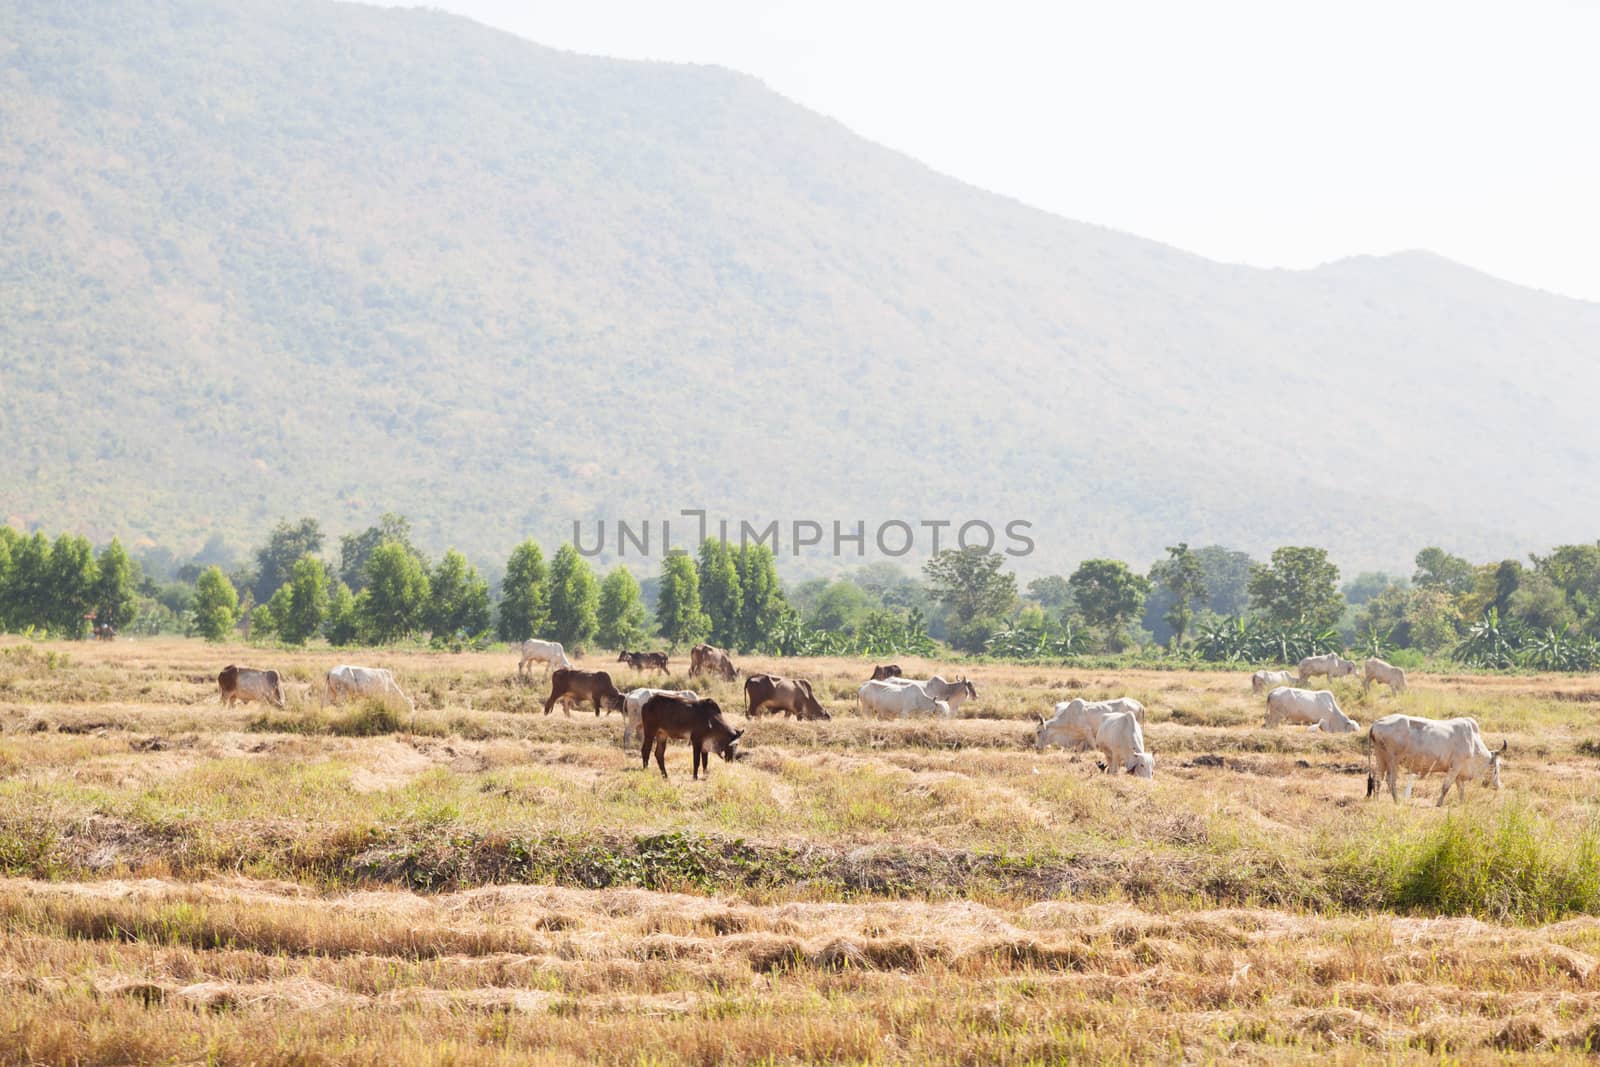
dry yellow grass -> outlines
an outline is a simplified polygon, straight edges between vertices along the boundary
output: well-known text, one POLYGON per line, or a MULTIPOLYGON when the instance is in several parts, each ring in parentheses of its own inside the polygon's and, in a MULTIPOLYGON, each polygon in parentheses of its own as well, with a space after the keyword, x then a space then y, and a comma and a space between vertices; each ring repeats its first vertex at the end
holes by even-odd
MULTIPOLYGON (((953 721, 876 722, 855 715, 852 693, 871 665, 849 660, 741 661, 741 667, 812 677, 832 723, 751 722, 748 758, 691 783, 686 750, 668 751, 669 782, 618 748, 619 718, 540 713, 546 682, 517 683, 514 654, 218 648, 182 641, 31 645, 0 644, 0 971, 0 1062, 548 1063, 1234 1061, 1432 1062, 1581 1057, 1600 1042, 1600 922, 1581 914, 1542 924, 1529 917, 1590 898, 1574 883, 1596 820, 1595 678, 1418 677, 1403 698, 1339 689, 1346 710, 1364 723, 1389 710, 1471 715, 1513 747, 1500 796, 1470 786, 1467 807, 1438 812, 1426 780, 1408 805, 1365 802, 1361 741, 1264 728, 1245 673, 1080 670, 1053 666, 970 666, 981 696, 953 721), (275 667, 303 685, 344 659, 392 668, 418 702, 393 731, 364 737, 303 700, 282 712, 220 707, 213 677, 228 661, 275 667), (1148 705, 1157 779, 1099 776, 1088 758, 1031 749, 1030 715, 1078 695, 1133 695, 1148 705), (1438 839, 1451 849, 1481 831, 1496 841, 1530 838, 1529 878, 1461 890, 1479 917, 1439 916, 1405 901, 1413 882, 1376 877, 1438 839)), ((717 682, 701 690, 738 709, 738 687, 717 682)), ((593 656, 622 682, 644 681, 593 656)))

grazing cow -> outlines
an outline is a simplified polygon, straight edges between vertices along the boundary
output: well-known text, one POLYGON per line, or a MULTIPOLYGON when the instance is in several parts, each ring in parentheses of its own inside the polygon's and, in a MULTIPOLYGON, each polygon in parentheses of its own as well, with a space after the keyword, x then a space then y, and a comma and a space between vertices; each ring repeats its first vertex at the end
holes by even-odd
POLYGON ((1359 724, 1345 715, 1337 704, 1334 694, 1329 690, 1313 691, 1285 686, 1272 689, 1267 698, 1267 710, 1264 726, 1274 727, 1281 723, 1296 725, 1307 725, 1327 733, 1349 733, 1359 730, 1359 724))
POLYGON ((592 701, 597 718, 603 711, 624 711, 626 698, 615 687, 609 674, 604 671, 592 671, 573 668, 557 668, 552 675, 551 691, 544 704, 544 714, 549 715, 556 702, 562 702, 565 714, 570 717, 570 702, 592 701))
POLYGON ((1288 684, 1295 679, 1294 673, 1289 671, 1276 671, 1260 670, 1253 673, 1252 678, 1252 693, 1259 694, 1269 691, 1274 688, 1288 684))
POLYGON ((1380 658, 1367 658, 1363 665, 1363 691, 1367 692, 1374 681, 1388 685, 1393 693, 1401 693, 1407 690, 1406 674, 1403 669, 1392 665, 1380 658))
POLYGON ((709 758, 713 751, 729 762, 736 758, 738 742, 744 731, 731 729, 715 700, 697 699, 664 694, 651 697, 642 707, 642 768, 647 770, 652 746, 663 777, 667 777, 664 761, 664 753, 668 739, 684 739, 689 741, 693 754, 693 777, 697 779, 703 765, 709 777, 709 758))
POLYGON ((912 713, 930 713, 949 718, 953 713, 948 702, 932 696, 917 683, 905 683, 899 679, 868 681, 858 689, 858 700, 862 710, 881 717, 886 716, 903 717, 912 713))
POLYGON ((284 707, 285 701, 279 673, 275 670, 265 670, 229 665, 220 672, 217 679, 220 695, 225 705, 231 707, 235 702, 263 701, 279 708, 284 707))
POLYGON ((792 716, 798 720, 831 720, 831 715, 823 708, 815 697, 810 682, 804 679, 789 679, 766 674, 758 674, 747 677, 744 688, 747 701, 747 717, 754 717, 764 709, 781 710, 786 717, 792 716))
POLYGON ((691 666, 689 672, 691 678, 703 673, 715 674, 729 681, 735 680, 739 674, 732 663, 728 653, 724 650, 702 643, 691 647, 691 666))
POLYGON ((531 680, 531 661, 542 661, 545 665, 544 674, 548 675, 552 667, 572 669, 573 665, 559 642, 531 639, 523 642, 518 669, 520 677, 526 670, 531 680))
POLYGON ((382 696, 392 693, 399 696, 415 712, 415 705, 411 698, 399 687, 390 670, 349 665, 340 665, 329 670, 324 678, 323 695, 325 702, 337 703, 347 696, 382 696))
POLYGON ((1302 659, 1298 666, 1298 680, 1302 686, 1314 676, 1324 675, 1331 681, 1335 678, 1355 675, 1358 667, 1354 662, 1345 659, 1336 653, 1329 653, 1324 655, 1312 656, 1302 659))
POLYGON ((1071 750, 1084 751, 1094 747, 1094 738, 1100 722, 1108 715, 1119 713, 1130 714, 1141 727, 1145 720, 1145 707, 1133 698, 1118 698, 1110 701, 1092 702, 1076 699, 1055 704, 1053 718, 1047 721, 1037 713, 1036 748, 1041 751, 1051 745, 1071 750))
POLYGON ((668 654, 664 652, 634 652, 623 650, 620 655, 618 663, 627 663, 634 671, 651 670, 658 670, 665 673, 669 671, 668 662, 668 654))
POLYGON ((1484 786, 1500 789, 1500 768, 1509 742, 1504 740, 1500 751, 1491 751, 1482 740, 1477 722, 1469 717, 1434 720, 1392 713, 1374 722, 1368 732, 1369 753, 1368 798, 1377 794, 1380 780, 1384 781, 1394 800, 1398 804, 1397 780, 1400 769, 1411 770, 1419 779, 1434 771, 1443 771, 1446 782, 1435 806, 1443 806, 1453 785, 1457 786, 1459 798, 1465 801, 1465 784, 1469 778, 1479 778, 1484 786))
POLYGON ((886 679, 890 684, 913 685, 919 687, 934 699, 945 701, 953 711, 968 699, 976 699, 977 693, 975 685, 961 675, 955 682, 949 682, 940 676, 936 675, 925 681, 907 679, 902 676, 886 679))
POLYGON ((651 697, 659 695, 669 695, 691 700, 699 700, 699 696, 695 691, 687 690, 675 691, 646 687, 638 687, 625 694, 625 723, 622 742, 622 748, 627 749, 633 736, 637 733, 642 737, 642 710, 644 705, 651 697))
POLYGON ((875 665, 870 680, 879 681, 903 676, 902 668, 897 664, 875 665))
POLYGON ((1136 776, 1149 779, 1153 777, 1154 756, 1146 750, 1139 721, 1131 714, 1123 711, 1113 711, 1099 720, 1092 745, 1105 757, 1104 771, 1112 773, 1119 769, 1136 776))

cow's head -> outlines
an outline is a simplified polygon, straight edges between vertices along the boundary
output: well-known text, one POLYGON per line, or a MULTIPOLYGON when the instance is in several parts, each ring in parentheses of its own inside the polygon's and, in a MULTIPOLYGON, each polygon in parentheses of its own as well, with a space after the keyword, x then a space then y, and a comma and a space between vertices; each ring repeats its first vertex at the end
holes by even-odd
POLYGON ((1508 739, 1503 739, 1502 749, 1491 752, 1486 770, 1483 779, 1483 784, 1497 790, 1501 789, 1500 773, 1502 758, 1508 747, 1508 739))
POLYGON ((743 757, 739 750, 739 742, 745 731, 741 729, 723 733, 715 733, 707 737, 702 744, 703 750, 716 752, 726 761, 732 761, 743 757))
POLYGON ((1149 779, 1153 778, 1154 756, 1149 753, 1134 753, 1130 757, 1125 769, 1128 773, 1141 778, 1149 779))
POLYGON ((618 660, 615 662, 622 663, 631 663, 630 653, 624 650, 620 652, 618 660))
POLYGON ((608 711, 624 712, 626 705, 626 695, 613 687, 610 692, 604 693, 601 700, 602 707, 608 711))
POLYGON ((964 676, 958 677, 958 682, 964 689, 968 699, 977 699, 978 694, 975 685, 964 676))
POLYGON ((1048 731, 1046 721, 1042 715, 1036 712, 1034 714, 1037 724, 1035 731, 1035 746, 1038 751, 1043 751, 1047 744, 1046 739, 1048 731))

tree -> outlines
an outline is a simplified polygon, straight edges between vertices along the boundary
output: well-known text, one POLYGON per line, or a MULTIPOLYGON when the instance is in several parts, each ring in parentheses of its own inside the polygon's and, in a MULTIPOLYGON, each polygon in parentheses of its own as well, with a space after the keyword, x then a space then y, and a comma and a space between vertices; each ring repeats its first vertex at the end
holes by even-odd
POLYGON ((350 589, 344 582, 339 581, 330 596, 325 634, 328 640, 333 646, 346 646, 354 643, 359 635, 359 616, 356 609, 355 598, 350 589))
POLYGON ((1031 580, 1027 587, 1027 597, 1032 600, 1048 612, 1059 613, 1071 604, 1071 589, 1065 577, 1058 575, 1049 575, 1031 580))
POLYGON ((674 648, 700 641, 710 632, 710 622, 701 609, 697 571, 693 560, 679 548, 664 557, 657 599, 657 622, 660 635, 674 648))
POLYGON ((366 567, 367 586, 356 600, 362 607, 363 628, 376 643, 388 643, 410 635, 423 627, 429 598, 429 579, 421 560, 404 546, 395 541, 379 545, 369 557, 366 567))
POLYGON ((1201 565, 1207 592, 1206 610, 1224 617, 1243 615, 1249 604, 1248 581, 1255 563, 1247 553, 1212 544, 1194 551, 1201 565))
POLYGON ((1523 575, 1517 587, 1508 599, 1509 612, 1507 616, 1532 629, 1559 632, 1576 627, 1577 619, 1561 586, 1557 585, 1548 574, 1535 572, 1523 575))
POLYGON ((1113 646, 1119 645, 1128 623, 1139 615, 1150 588, 1150 581, 1132 571, 1120 560, 1096 559, 1084 561, 1068 579, 1075 605, 1087 624, 1102 631, 1113 646))
POLYGON ((86 538, 62 533, 50 549, 46 573, 47 577, 46 622, 50 631, 72 638, 82 638, 86 623, 84 616, 91 613, 95 605, 95 597, 98 574, 92 548, 86 538))
POLYGON ((592 641, 598 629, 598 587, 589 564, 570 543, 564 543, 553 558, 550 569, 550 620, 554 639, 575 650, 592 641))
POLYGON ((1475 569, 1469 561, 1461 557, 1452 555, 1438 547, 1427 547, 1420 551, 1415 558, 1416 569, 1411 582, 1419 588, 1441 588, 1453 596, 1461 596, 1471 592, 1474 583, 1475 569))
POLYGON ((1383 572, 1361 572, 1353 579, 1345 583, 1341 591, 1349 607, 1360 607, 1390 588, 1405 589, 1407 583, 1405 578, 1395 578, 1383 572))
POLYGON ((502 585, 502 596, 499 612, 499 634, 503 640, 520 642, 543 632, 548 623, 548 598, 547 573, 541 548, 530 538, 516 547, 510 555, 502 585))
POLYGON ((1157 562, 1151 569, 1149 578, 1167 594, 1171 602, 1163 618, 1172 627, 1176 644, 1181 646, 1194 618, 1196 608, 1205 602, 1207 595, 1203 565, 1197 555, 1189 549, 1187 543, 1180 542, 1177 546, 1168 546, 1169 559, 1157 562))
POLYGON ((11 574, 5 613, 8 627, 21 630, 31 626, 46 629, 49 625, 51 594, 50 558, 51 552, 50 543, 43 533, 36 531, 31 537, 18 539, 11 547, 11 574))
POLYGON ((237 592, 220 567, 213 565, 206 568, 197 578, 194 598, 195 626, 197 631, 209 641, 220 642, 225 640, 234 626, 238 604, 237 592))
POLYGON ((446 552, 434 569, 430 579, 430 601, 427 617, 427 627, 435 636, 461 633, 475 635, 487 630, 490 624, 490 605, 488 584, 458 551, 453 548, 446 552))
POLYGON ((13 584, 14 580, 13 549, 21 540, 20 535, 8 525, 0 523, 0 632, 6 632, 11 626, 9 619, 12 608, 13 584))
POLYGON ((1329 629, 1338 624, 1343 612, 1343 599, 1337 588, 1339 573, 1337 566, 1330 562, 1324 549, 1309 547, 1284 546, 1273 551, 1270 565, 1256 565, 1252 570, 1248 587, 1252 606, 1276 626, 1290 626, 1304 622, 1316 628, 1329 629))
POLYGON ((606 575, 600 590, 598 617, 598 641, 603 647, 622 650, 635 646, 643 640, 648 619, 642 600, 640 587, 633 575, 626 567, 619 564, 606 575))
POLYGON ((325 565, 314 556, 304 555, 293 565, 288 582, 275 593, 270 603, 273 625, 282 641, 295 645, 303 645, 310 638, 320 633, 329 616, 328 574, 325 565))
POLYGON ((375 549, 386 543, 399 543, 420 560, 422 556, 411 543, 409 521, 403 516, 387 511, 380 518, 377 524, 358 534, 346 534, 340 538, 340 552, 339 578, 356 593, 366 587, 366 563, 375 549))
POLYGON ((808 613, 808 622, 813 629, 830 633, 854 633, 858 626, 872 609, 873 605, 867 593, 853 582, 841 579, 830 583, 816 596, 808 613))
POLYGON ((287 581, 292 567, 302 556, 318 554, 325 538, 317 519, 306 517, 293 524, 286 520, 280 521, 269 536, 267 544, 258 550, 256 556, 257 568, 251 591, 256 602, 265 603, 277 589, 287 581))
POLYGON ((137 583, 136 568, 118 540, 114 538, 100 553, 97 562, 97 579, 93 597, 96 625, 109 625, 119 630, 125 628, 133 619, 136 611, 137 583))
POLYGON ((742 606, 742 594, 734 558, 726 542, 716 538, 707 538, 700 547, 698 569, 698 575, 702 608, 711 623, 709 641, 720 647, 732 647, 737 644, 742 606))
MULTIPOLYGON (((737 646, 742 651, 750 651, 764 646, 781 621, 790 611, 777 574, 774 553, 765 544, 747 544, 740 547, 735 559, 741 594, 741 602, 737 646)), ((900 582, 890 582, 891 591, 897 589, 906 580, 900 575, 900 582)))
POLYGON ((1546 556, 1530 555, 1537 573, 1546 577, 1565 593, 1568 603, 1576 614, 1592 631, 1600 620, 1595 617, 1600 611, 1600 545, 1590 544, 1559 545, 1546 556))
POLYGON ((1015 604, 1017 591, 1015 574, 1001 573, 1004 557, 999 553, 987 553, 975 547, 961 549, 949 549, 939 552, 924 565, 924 572, 930 583, 934 597, 961 622, 968 622, 981 618, 1001 617, 1009 613, 1015 604))

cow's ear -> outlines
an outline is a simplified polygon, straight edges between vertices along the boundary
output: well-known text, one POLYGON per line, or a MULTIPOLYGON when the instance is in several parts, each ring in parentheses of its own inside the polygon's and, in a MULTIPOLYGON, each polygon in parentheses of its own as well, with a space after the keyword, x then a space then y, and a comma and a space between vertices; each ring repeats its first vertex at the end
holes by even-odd
POLYGON ((739 730, 735 731, 732 738, 729 740, 737 740, 742 737, 745 732, 744 728, 739 730))

